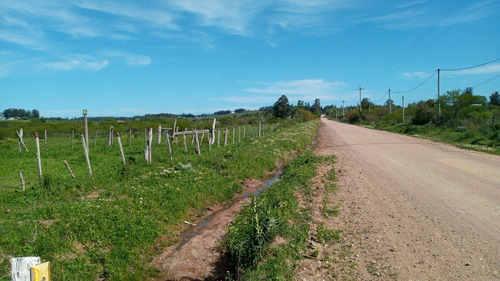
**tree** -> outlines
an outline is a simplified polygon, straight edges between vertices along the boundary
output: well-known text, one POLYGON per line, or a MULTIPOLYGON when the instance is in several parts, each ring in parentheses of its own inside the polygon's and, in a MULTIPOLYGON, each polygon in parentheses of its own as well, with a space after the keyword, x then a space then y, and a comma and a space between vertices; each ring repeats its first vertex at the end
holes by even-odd
POLYGON ((489 100, 490 104, 496 105, 500 105, 500 96, 498 92, 498 91, 490 95, 489 100))
POLYGON ((233 112, 238 113, 243 113, 247 111, 247 110, 243 108, 238 108, 240 109, 235 109, 235 111, 233 112))
POLYGON ((430 103, 422 101, 418 103, 416 107, 415 114, 412 119, 412 123, 416 125, 424 125, 434 120, 436 116, 436 112, 431 107, 430 103))
POLYGON ((311 112, 316 114, 320 114, 321 112, 321 110, 320 99, 315 99, 313 106, 311 108, 311 112))
POLYGON ((297 107, 302 108, 304 107, 304 101, 300 100, 298 100, 297 105, 297 107))
POLYGON ((289 116, 292 110, 292 108, 289 103, 288 98, 284 95, 282 95, 276 102, 273 107, 273 115, 278 118, 285 118, 289 116))
POLYGON ((384 106, 394 105, 394 101, 392 99, 388 99, 385 103, 384 106))

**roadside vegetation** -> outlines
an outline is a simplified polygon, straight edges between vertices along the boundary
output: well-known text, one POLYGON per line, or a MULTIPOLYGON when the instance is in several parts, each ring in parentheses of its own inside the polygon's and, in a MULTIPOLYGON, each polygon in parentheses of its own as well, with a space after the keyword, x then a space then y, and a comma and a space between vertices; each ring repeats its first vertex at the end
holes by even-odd
MULTIPOLYGON (((226 238, 221 245, 230 258, 232 271, 228 272, 227 280, 294 280, 296 269, 302 259, 310 252, 309 245, 311 226, 313 219, 309 213, 310 206, 302 206, 298 197, 310 198, 312 194, 312 184, 311 179, 317 174, 316 167, 321 164, 330 164, 334 162, 334 157, 315 156, 311 149, 302 153, 284 168, 281 180, 259 195, 254 197, 250 205, 246 206, 230 227, 226 238)), ((340 231, 329 229, 321 224, 317 231, 316 239, 318 243, 335 242, 340 242, 340 231)), ((331 173, 326 180, 329 185, 328 189, 333 192, 334 178, 331 173)))
POLYGON ((392 114, 389 113, 389 105, 392 101, 386 101, 384 105, 375 105, 367 99, 362 99, 362 112, 356 107, 347 108, 345 118, 341 118, 343 113, 337 109, 332 109, 327 112, 329 119, 335 119, 335 113, 340 120, 354 124, 358 124, 384 130, 427 138, 437 141, 455 144, 460 147, 488 152, 500 155, 500 95, 496 92, 487 97, 473 94, 473 88, 468 88, 464 91, 458 90, 449 91, 438 100, 431 99, 407 105, 404 109, 404 120, 403 116, 403 107, 392 105, 392 114))
MULTIPOLYGON (((176 242, 176 226, 202 212, 207 206, 232 199, 235 192, 241 191, 240 183, 246 178, 262 178, 280 163, 290 158, 296 150, 302 150, 313 141, 318 124, 317 120, 304 123, 305 118, 279 119, 269 114, 264 136, 257 138, 255 126, 262 116, 249 114, 245 116, 229 116, 219 119, 218 127, 242 127, 235 135, 235 143, 231 131, 227 147, 214 145, 209 149, 206 137, 200 155, 196 155, 188 137, 189 153, 185 153, 182 137, 173 146, 173 161, 169 158, 165 140, 160 144, 153 143, 151 165, 144 160, 144 127, 171 126, 174 119, 160 117, 122 122, 115 119, 91 121, 89 127, 89 146, 93 175, 89 177, 80 136, 75 136, 73 148, 71 144, 71 127, 80 134, 84 129, 81 120, 44 120, 37 118, 19 121, 2 121, 0 136, 0 169, 2 176, 0 183, 0 280, 10 280, 10 257, 41 256, 42 260, 51 262, 51 274, 54 280, 144 280, 158 274, 148 263, 166 246, 176 242), (46 146, 41 139, 43 179, 40 187, 38 179, 34 140, 31 133, 45 129, 50 131, 46 146), (127 166, 122 164, 117 144, 108 147, 107 130, 114 125, 114 132, 121 132, 127 166), (20 127, 24 128, 24 140, 30 152, 18 151, 18 141, 14 134, 20 127), (26 184, 26 191, 21 191, 18 170, 22 170, 26 184), (62 161, 68 161, 76 177, 72 179, 62 161), (129 127, 133 132, 130 144, 128 137, 129 127), (94 146, 94 133, 97 128, 99 133, 94 146), (247 134, 243 139, 244 126, 247 134)), ((177 119, 177 125, 181 131, 185 128, 209 129, 211 118, 177 119)), ((265 227, 271 226, 273 222, 264 222, 265 227)))

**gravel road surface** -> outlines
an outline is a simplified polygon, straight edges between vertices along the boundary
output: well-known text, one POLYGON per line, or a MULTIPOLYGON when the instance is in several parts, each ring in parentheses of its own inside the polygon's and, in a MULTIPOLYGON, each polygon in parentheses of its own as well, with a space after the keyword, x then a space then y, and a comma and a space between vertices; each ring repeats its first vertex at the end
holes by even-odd
POLYGON ((394 279, 399 280, 500 280, 500 157, 472 151, 463 150, 449 145, 436 143, 428 140, 379 131, 322 119, 319 138, 319 146, 315 152, 321 155, 335 154, 338 160, 335 168, 339 177, 338 182, 341 214, 336 220, 337 227, 344 230, 344 236, 357 260, 352 274, 355 279, 374 280, 394 279))

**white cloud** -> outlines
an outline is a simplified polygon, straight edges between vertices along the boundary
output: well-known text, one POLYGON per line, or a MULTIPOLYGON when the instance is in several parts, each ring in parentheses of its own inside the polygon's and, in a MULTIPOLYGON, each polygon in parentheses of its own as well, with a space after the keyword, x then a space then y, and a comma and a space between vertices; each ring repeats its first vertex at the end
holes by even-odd
POLYGON ((46 67, 54 70, 63 71, 81 70, 88 71, 98 71, 102 69, 108 65, 109 61, 105 60, 101 61, 93 61, 82 58, 72 58, 74 59, 69 59, 61 61, 48 62, 43 64, 46 67))
POLYGON ((490 64, 492 65, 488 65, 470 69, 463 70, 459 71, 453 73, 459 75, 480 74, 485 74, 500 73, 500 64, 490 64))
POLYGON ((330 94, 342 87, 347 85, 343 82, 329 82, 322 79, 307 79, 303 80, 281 81, 270 83, 267 87, 261 88, 249 88, 244 90, 247 92, 257 93, 274 94, 297 95, 321 95, 330 94))
POLYGON ((124 60, 127 66, 146 66, 150 64, 151 62, 151 58, 147 56, 141 55, 137 55, 126 52, 115 50, 110 50, 101 52, 104 56, 115 57, 120 58, 124 60))
POLYGON ((431 73, 427 72, 404 72, 406 73, 402 73, 403 77, 408 78, 406 79, 411 79, 415 78, 422 79, 428 78, 431 73))

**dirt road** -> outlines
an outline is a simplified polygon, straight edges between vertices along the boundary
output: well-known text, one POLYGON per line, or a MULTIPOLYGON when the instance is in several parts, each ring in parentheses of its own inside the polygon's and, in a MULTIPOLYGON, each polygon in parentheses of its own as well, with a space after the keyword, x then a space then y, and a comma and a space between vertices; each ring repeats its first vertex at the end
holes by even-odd
POLYGON ((500 157, 456 148, 452 146, 432 142, 427 140, 358 127, 322 119, 319 144, 316 153, 323 155, 335 154, 339 160, 335 166, 339 177, 338 181, 341 215, 331 222, 337 227, 344 230, 344 239, 351 249, 352 255, 356 261, 350 273, 354 279, 370 280, 374 279, 421 280, 500 280, 500 157))

